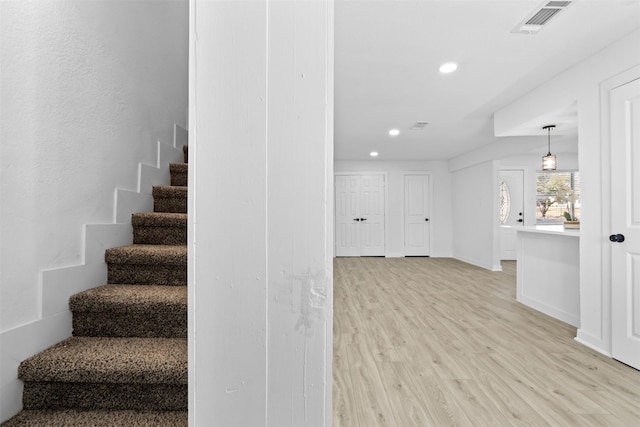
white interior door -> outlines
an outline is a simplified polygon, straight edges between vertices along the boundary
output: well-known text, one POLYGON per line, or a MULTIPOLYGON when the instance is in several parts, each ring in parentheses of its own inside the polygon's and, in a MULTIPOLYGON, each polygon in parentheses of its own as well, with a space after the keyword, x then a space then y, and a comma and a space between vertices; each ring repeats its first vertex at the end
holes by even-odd
POLYGON ((612 225, 610 238, 612 246, 612 353, 613 357, 640 370, 640 80, 634 80, 611 91, 611 177, 611 211, 612 225))
POLYGON ((357 176, 352 176, 340 175, 335 177, 335 234, 336 256, 360 256, 360 223, 359 219, 360 215, 359 211, 360 197, 360 182, 357 176))
POLYGON ((405 181, 404 185, 405 193, 405 215, 404 228, 405 256, 430 256, 430 250, 429 191, 429 175, 421 174, 423 175, 405 175, 405 181))
POLYGON ((500 170, 500 176, 501 186, 500 191, 501 213, 500 241, 501 245, 501 260, 516 260, 516 241, 517 229, 524 225, 524 170, 500 170))
POLYGON ((384 203, 384 175, 364 175, 360 177, 360 218, 361 240, 361 256, 384 256, 384 236, 385 226, 384 203))
POLYGON ((335 180, 335 234, 336 256, 384 256, 385 237, 384 184, 384 175, 336 175, 335 180))

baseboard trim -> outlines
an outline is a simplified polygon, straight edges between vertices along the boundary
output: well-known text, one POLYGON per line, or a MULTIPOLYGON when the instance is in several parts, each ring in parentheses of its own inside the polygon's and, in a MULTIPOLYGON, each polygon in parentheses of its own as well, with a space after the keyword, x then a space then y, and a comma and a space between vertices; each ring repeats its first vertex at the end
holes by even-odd
POLYGON ((401 258, 405 256, 404 254, 396 253, 387 253, 386 255, 385 253, 385 258, 401 258))
POLYGON ((520 294, 516 297, 517 301, 540 312, 566 323, 577 328, 579 326, 580 322, 579 316, 549 305, 536 299, 526 296, 520 294))
POLYGON ((83 244, 81 251, 81 264, 50 269, 41 271, 42 285, 40 318, 34 321, 0 333, 0 388, 2 399, 0 399, 0 422, 6 421, 22 409, 22 383, 17 377, 17 370, 21 361, 70 336, 72 331, 71 313, 68 308, 68 302, 71 295, 107 283, 107 267, 104 261, 104 251, 108 248, 132 243, 131 215, 136 212, 151 211, 153 205, 151 192, 154 185, 169 185, 169 163, 183 162, 182 145, 186 144, 188 139, 187 130, 174 124, 174 139, 171 145, 158 140, 156 147, 157 153, 157 164, 153 166, 140 162, 138 166, 138 176, 137 191, 116 188, 114 196, 113 223, 103 224, 85 224, 83 244))
POLYGON ((495 271, 497 272, 502 271, 502 267, 500 266, 490 265, 486 265, 477 261, 462 257, 458 256, 453 256, 452 258, 465 263, 491 271, 495 271))
POLYGON ((17 377, 18 367, 21 361, 70 336, 71 332, 71 314, 68 309, 65 311, 0 333, 0 358, 1 362, 0 379, 0 387, 2 394, 0 401, 0 422, 6 421, 22 409, 22 399, 23 383, 17 377))
POLYGON ((574 339, 581 344, 597 352, 609 357, 613 357, 610 350, 601 339, 598 338, 579 329, 578 328, 576 337, 574 339))

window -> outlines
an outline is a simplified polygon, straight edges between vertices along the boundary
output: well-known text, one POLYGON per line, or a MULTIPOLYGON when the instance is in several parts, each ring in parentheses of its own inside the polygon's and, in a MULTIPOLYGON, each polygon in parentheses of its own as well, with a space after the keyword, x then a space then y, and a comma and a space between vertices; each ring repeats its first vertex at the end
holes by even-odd
POLYGON ((501 224, 505 224, 509 218, 511 205, 511 198, 509 188, 505 181, 501 181, 500 186, 500 206, 499 210, 500 214, 500 220, 501 224))
POLYGON ((542 172, 536 174, 536 218, 538 224, 557 224, 565 222, 567 213, 574 219, 580 218, 580 183, 579 172, 575 171, 567 171, 565 172, 542 172))

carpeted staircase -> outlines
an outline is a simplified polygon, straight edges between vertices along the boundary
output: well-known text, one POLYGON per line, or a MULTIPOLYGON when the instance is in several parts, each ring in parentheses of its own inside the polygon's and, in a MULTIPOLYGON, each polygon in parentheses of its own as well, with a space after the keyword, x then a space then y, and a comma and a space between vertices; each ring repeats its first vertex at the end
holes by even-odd
POLYGON ((24 382, 23 410, 1 427, 26 426, 186 426, 188 400, 187 377, 187 174, 188 147, 184 146, 184 163, 170 165, 171 185, 153 187, 154 211, 132 215, 133 244, 109 249, 105 253, 108 270, 108 284, 73 295, 69 301, 73 317, 73 336, 22 362, 17 376, 24 382))

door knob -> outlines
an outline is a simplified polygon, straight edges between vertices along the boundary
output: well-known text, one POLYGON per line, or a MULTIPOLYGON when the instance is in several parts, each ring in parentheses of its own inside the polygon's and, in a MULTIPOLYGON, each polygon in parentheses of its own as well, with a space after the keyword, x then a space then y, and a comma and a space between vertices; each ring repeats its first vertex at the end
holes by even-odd
POLYGON ((425 221, 429 221, 429 218, 425 218, 425 221))
POLYGON ((364 218, 360 218, 360 221, 365 221, 368 219, 364 218))
POLYGON ((625 236, 621 234, 613 234, 609 236, 609 240, 612 242, 616 242, 621 243, 625 241, 625 236))
POLYGON ((521 218, 517 220, 517 222, 522 223, 523 221, 523 219, 521 218))
POLYGON ((360 218, 355 218, 352 220, 356 221, 360 221, 360 218))

